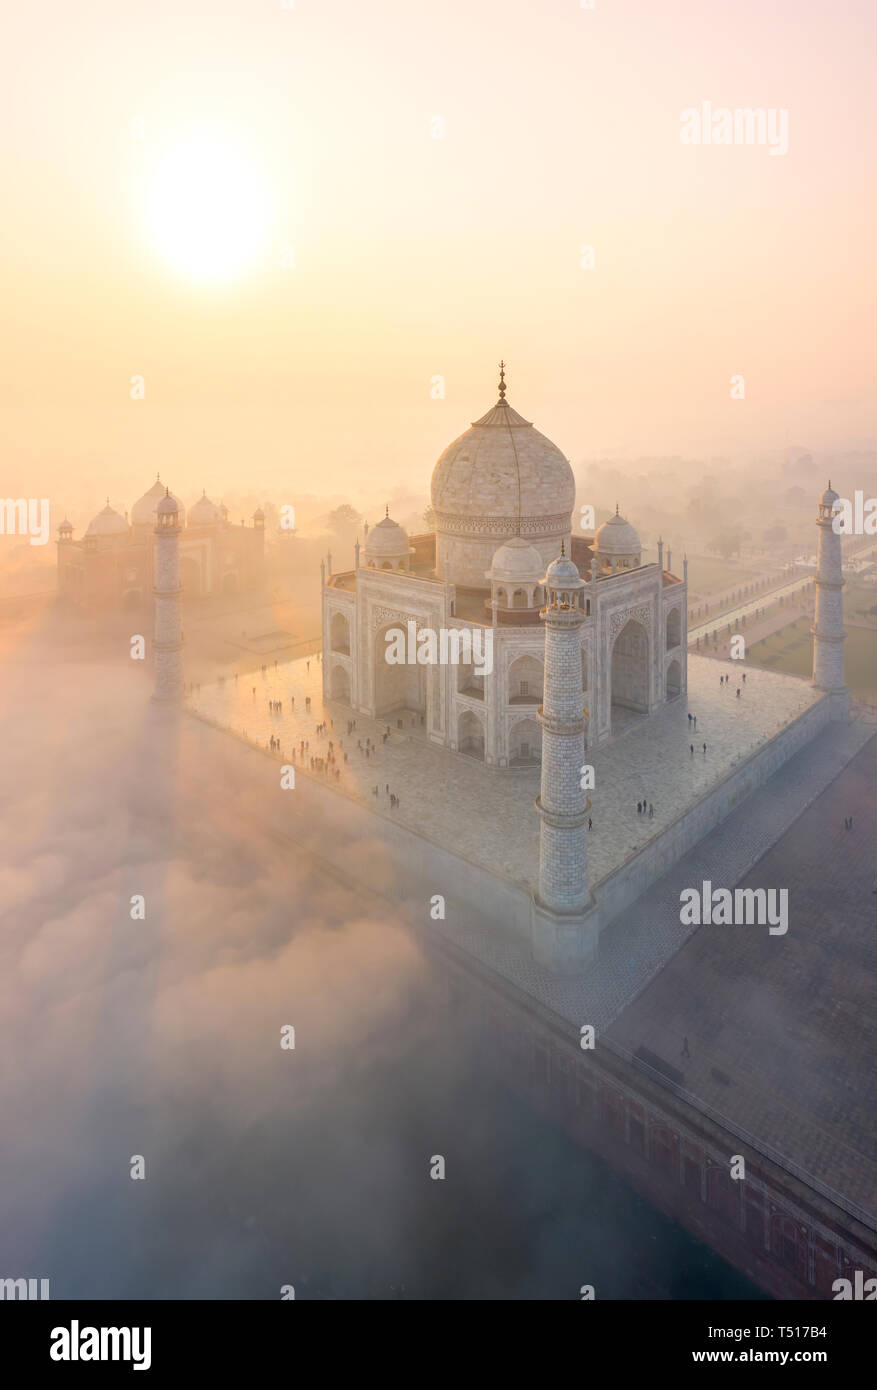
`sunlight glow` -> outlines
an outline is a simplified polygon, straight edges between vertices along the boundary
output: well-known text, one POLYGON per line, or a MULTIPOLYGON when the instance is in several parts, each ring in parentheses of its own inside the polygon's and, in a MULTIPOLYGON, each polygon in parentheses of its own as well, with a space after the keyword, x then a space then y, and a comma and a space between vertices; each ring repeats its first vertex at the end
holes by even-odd
POLYGON ((154 240, 162 255, 187 277, 207 282, 227 280, 250 265, 265 247, 268 220, 265 188, 254 163, 231 141, 212 134, 196 134, 178 146, 157 168, 148 191, 148 215, 154 240))

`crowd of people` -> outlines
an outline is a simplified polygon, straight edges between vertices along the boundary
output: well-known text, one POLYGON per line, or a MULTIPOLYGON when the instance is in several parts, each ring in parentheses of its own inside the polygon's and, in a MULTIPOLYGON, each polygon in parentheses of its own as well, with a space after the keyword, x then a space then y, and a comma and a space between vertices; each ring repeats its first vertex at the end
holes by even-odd
MULTIPOLYGON (((288 755, 292 763, 328 780, 340 781, 343 765, 349 763, 352 748, 345 749, 343 738, 334 739, 334 721, 330 716, 314 724, 314 738, 321 743, 320 752, 310 753, 310 738, 303 737, 291 747, 288 755)), ((369 736, 357 738, 356 752, 365 762, 377 761, 378 750, 376 742, 369 736)), ((397 792, 391 790, 389 783, 384 783, 384 795, 391 810, 400 807, 400 798, 397 792)), ((267 745, 270 752, 283 757, 283 747, 281 737, 271 733, 267 745)), ((267 702, 269 712, 273 715, 283 715, 284 700, 270 698, 267 702)), ((347 735, 350 739, 357 729, 357 718, 349 718, 347 722, 347 735)), ((387 723, 380 735, 382 745, 386 745, 391 737, 391 727, 387 723)), ((305 712, 310 713, 312 700, 310 696, 305 696, 305 712)), ((381 794, 380 783, 371 788, 376 800, 381 794)), ((288 709, 295 712, 295 697, 290 694, 288 709)), ((254 686, 252 690, 255 698, 258 688, 254 686)), ((267 669, 262 666, 263 677, 267 669)), ((399 728, 404 727, 399 719, 399 728)), ((309 660, 306 665, 309 671, 309 660)))

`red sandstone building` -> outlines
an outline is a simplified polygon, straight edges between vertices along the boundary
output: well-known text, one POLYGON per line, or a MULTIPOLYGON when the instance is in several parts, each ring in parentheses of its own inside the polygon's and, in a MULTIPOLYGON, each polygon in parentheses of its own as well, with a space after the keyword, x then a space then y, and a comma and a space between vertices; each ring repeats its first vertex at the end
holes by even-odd
MULTIPOLYGON (((136 610, 148 603, 152 592, 155 546, 155 506, 167 490, 158 478, 149 491, 135 503, 130 515, 122 515, 108 504, 93 518, 81 540, 74 540, 72 523, 65 519, 58 528, 58 587, 61 598, 84 609, 102 611, 117 609, 136 610)), ((224 504, 216 505, 204 494, 188 511, 178 502, 183 529, 179 541, 181 582, 186 596, 228 595, 261 588, 264 581, 264 513, 257 508, 251 526, 231 524, 224 504)))

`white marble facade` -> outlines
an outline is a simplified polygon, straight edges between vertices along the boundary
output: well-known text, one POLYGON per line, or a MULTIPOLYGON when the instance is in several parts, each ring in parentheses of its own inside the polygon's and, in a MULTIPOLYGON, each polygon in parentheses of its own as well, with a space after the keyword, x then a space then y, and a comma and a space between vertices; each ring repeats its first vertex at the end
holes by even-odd
POLYGON ((546 568, 564 550, 582 577, 581 686, 586 748, 598 746, 687 691, 687 584, 656 563, 642 565, 639 540, 632 525, 616 514, 590 538, 572 538, 573 473, 560 451, 507 404, 502 380, 497 404, 441 455, 433 476, 432 499, 437 519, 435 535, 410 537, 388 516, 368 533, 353 570, 323 577, 323 695, 392 725, 405 712, 416 715, 416 726, 430 741, 504 769, 540 763, 546 632, 541 618, 546 568), (493 670, 480 678, 471 665, 387 665, 387 633, 414 619, 420 628, 490 630, 493 647, 493 670))

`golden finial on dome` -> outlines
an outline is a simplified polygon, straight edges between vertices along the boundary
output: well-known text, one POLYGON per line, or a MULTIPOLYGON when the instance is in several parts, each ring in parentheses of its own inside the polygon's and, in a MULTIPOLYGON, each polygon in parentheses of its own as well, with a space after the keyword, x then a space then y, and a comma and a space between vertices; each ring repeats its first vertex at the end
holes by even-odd
POLYGON ((499 365, 500 369, 499 394, 500 403, 504 401, 506 392, 504 366, 504 361, 501 361, 499 365))
POLYGON ((616 501, 616 516, 620 515, 619 514, 619 505, 616 501))

